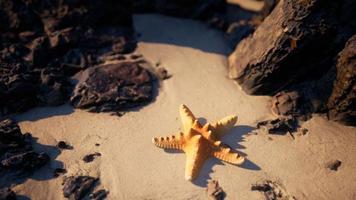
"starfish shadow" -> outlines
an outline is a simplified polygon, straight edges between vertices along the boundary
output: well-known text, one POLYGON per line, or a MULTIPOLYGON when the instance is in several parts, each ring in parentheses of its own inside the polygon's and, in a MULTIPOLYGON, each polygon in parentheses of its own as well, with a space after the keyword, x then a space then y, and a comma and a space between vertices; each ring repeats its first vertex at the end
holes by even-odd
MULTIPOLYGON (((239 149, 243 149, 247 148, 239 143, 243 142, 245 140, 244 136, 254 130, 255 128, 250 126, 244 125, 240 125, 232 128, 230 132, 223 137, 222 142, 226 145, 233 149, 241 155, 245 157, 245 162, 241 165, 234 165, 240 167, 240 168, 257 171, 262 169, 256 164, 250 160, 246 158, 247 154, 243 152, 239 151, 239 149)), ((213 159, 208 159, 204 164, 202 169, 197 179, 192 182, 194 184, 201 187, 206 187, 207 185, 208 180, 211 179, 210 175, 213 171, 214 173, 213 167, 216 165, 229 165, 231 164, 226 164, 218 159, 212 158, 213 159)), ((203 122, 207 120, 203 118, 199 118, 199 121, 203 122)))

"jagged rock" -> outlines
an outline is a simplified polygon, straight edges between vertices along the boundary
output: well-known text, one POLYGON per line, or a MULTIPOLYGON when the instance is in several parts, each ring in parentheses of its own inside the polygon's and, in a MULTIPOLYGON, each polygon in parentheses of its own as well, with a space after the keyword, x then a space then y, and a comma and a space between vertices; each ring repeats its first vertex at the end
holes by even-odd
POLYGON ((282 117, 284 118, 279 118, 272 120, 268 120, 260 122, 257 124, 257 128, 265 127, 265 128, 269 134, 281 134, 292 133, 296 131, 299 126, 298 123, 297 119, 296 119, 292 117, 282 117))
POLYGON ((354 22, 345 20, 345 16, 352 17, 355 7, 355 2, 351 0, 344 0, 338 3, 331 1, 316 0, 300 1, 291 1, 281 0, 271 13, 256 30, 253 34, 239 43, 234 52, 229 58, 229 76, 237 81, 248 94, 273 94, 294 83, 308 80, 317 79, 326 73, 332 67, 334 56, 351 33, 350 30, 354 22), (342 5, 349 5, 348 9, 342 5))
POLYGON ((67 173, 67 170, 63 168, 55 168, 53 172, 53 176, 56 177, 61 176, 59 175, 63 174, 67 173))
POLYGON ((97 112, 114 111, 121 109, 127 108, 149 102, 152 98, 153 84, 154 78, 152 74, 138 63, 134 62, 121 62, 121 63, 102 65, 90 68, 84 71, 71 97, 71 103, 77 108, 89 109, 89 111, 97 112))
POLYGON ((260 184, 255 184, 251 186, 251 190, 254 191, 259 191, 264 193, 264 196, 266 200, 294 200, 296 199, 294 196, 288 195, 284 188, 279 184, 275 182, 268 180, 260 184))
POLYGON ((68 177, 64 177, 62 185, 63 185, 63 196, 71 200, 79 200, 83 198, 89 194, 94 188, 98 180, 98 178, 96 178, 88 176, 72 176, 68 177))
POLYGON ((91 196, 89 196, 91 200, 102 200, 106 199, 106 198, 109 193, 107 190, 102 189, 100 190, 99 190, 91 194, 89 195, 91 196))
POLYGON ((133 38, 133 26, 131 10, 131 1, 127 0, 81 1, 42 1, 2 0, 0 6, 0 115, 5 115, 15 112, 21 112, 35 106, 47 105, 56 106, 64 103, 69 98, 72 88, 69 78, 77 72, 93 65, 98 64, 96 58, 106 52, 125 53, 133 51, 136 46, 136 42, 133 38))
POLYGON ((17 172, 17 174, 30 174, 34 171, 43 166, 49 162, 49 156, 44 153, 38 153, 33 151, 32 142, 31 144, 32 138, 29 133, 23 135, 18 125, 11 120, 7 119, 0 122, 0 174, 10 172, 17 172))
POLYGON ((225 192, 223 190, 219 185, 218 181, 214 180, 209 180, 208 182, 206 192, 207 190, 208 199, 213 200, 223 200, 225 196, 225 192))
POLYGON ((92 162, 95 158, 96 157, 101 156, 101 153, 97 152, 96 152, 92 154, 89 154, 83 157, 83 161, 87 163, 92 162))
POLYGON ((56 146, 60 149, 65 149, 69 150, 73 149, 73 145, 72 147, 71 145, 64 141, 59 141, 56 146))
POLYGON ((202 19, 204 20, 210 17, 214 16, 214 14, 225 11, 226 0, 222 0, 180 0, 134 0, 133 5, 134 11, 139 12, 156 12, 162 14, 179 17, 182 17, 198 19, 202 19))
POLYGON ((327 106, 329 110, 329 118, 335 121, 338 121, 348 125, 356 125, 356 34, 350 38, 346 44, 344 49, 339 53, 339 57, 336 66, 337 74, 332 93, 327 103, 327 106))
POLYGON ((331 169, 329 170, 337 171, 340 166, 341 166, 342 162, 339 160, 335 160, 327 164, 327 168, 331 169))
POLYGON ((0 200, 16 200, 16 194, 9 188, 0 188, 0 200))

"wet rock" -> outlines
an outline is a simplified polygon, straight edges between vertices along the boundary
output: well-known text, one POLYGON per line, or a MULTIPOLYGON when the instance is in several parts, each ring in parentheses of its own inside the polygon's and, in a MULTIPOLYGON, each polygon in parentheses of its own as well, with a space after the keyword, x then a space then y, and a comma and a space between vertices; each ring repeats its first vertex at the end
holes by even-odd
POLYGON ((83 161, 87 163, 91 162, 97 157, 101 156, 101 153, 97 152, 96 152, 92 154, 89 154, 83 157, 83 161))
POLYGON ((342 162, 339 160, 335 160, 333 161, 328 164, 327 163, 327 168, 331 169, 329 170, 337 171, 340 166, 341 166, 342 162))
POLYGON ((293 200, 297 199, 293 196, 288 195, 283 187, 279 184, 275 182, 268 180, 260 184, 255 184, 251 186, 251 190, 254 191, 259 191, 264 193, 264 196, 266 200, 293 200))
POLYGON ((225 197, 225 193, 221 187, 219 185, 218 181, 214 180, 209 180, 208 183, 206 191, 207 191, 208 199, 213 200, 223 200, 225 197))
POLYGON ((106 199, 106 198, 109 193, 109 191, 102 189, 100 190, 99 190, 91 194, 90 193, 90 197, 89 195, 90 199, 95 200, 102 200, 106 199))
POLYGON ((134 62, 123 62, 114 64, 100 65, 95 67, 89 68, 83 72, 82 76, 74 90, 73 94, 70 99, 73 106, 77 108, 82 108, 94 112, 100 112, 115 111, 147 103, 152 100, 152 95, 154 78, 150 72, 144 68, 139 65, 141 64, 134 62))
POLYGON ((56 177, 57 177, 63 174, 67 173, 67 170, 63 168, 55 168, 53 172, 53 176, 56 177))
POLYGON ((276 134, 283 135, 287 133, 292 133, 296 131, 299 126, 298 123, 297 119, 296 119, 292 117, 287 117, 289 118, 277 118, 272 120, 268 120, 260 122, 257 124, 257 128, 259 128, 264 127, 270 135, 271 134, 276 134))
POLYGON ((9 188, 0 188, 0 200, 16 200, 16 194, 9 188))
POLYGON ((350 38, 346 44, 344 49, 340 52, 336 67, 337 73, 336 79, 334 82, 334 86, 330 97, 327 102, 327 106, 329 110, 328 115, 330 119, 343 123, 347 125, 351 125, 356 126, 356 34, 350 38))
POLYGON ((73 149, 73 146, 72 146, 66 142, 64 141, 59 141, 56 146, 61 149, 65 149, 69 150, 73 149))
POLYGON ((62 185, 63 185, 63 196, 71 200, 79 200, 90 194, 89 193, 94 189, 96 182, 97 184, 98 179, 93 177, 87 176, 72 176, 68 177, 64 177, 62 185))

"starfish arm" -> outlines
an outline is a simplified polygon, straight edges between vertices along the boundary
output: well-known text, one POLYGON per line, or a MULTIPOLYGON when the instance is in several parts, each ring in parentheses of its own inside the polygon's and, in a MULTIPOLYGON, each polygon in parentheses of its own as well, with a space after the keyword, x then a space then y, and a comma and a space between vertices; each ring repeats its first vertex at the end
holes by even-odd
POLYGON ((184 140, 183 133, 181 133, 167 137, 154 137, 152 140, 153 143, 158 147, 165 149, 175 149, 182 150, 183 148, 184 140))
POLYGON ((239 165, 243 163, 244 161, 244 157, 235 152, 230 148, 226 146, 226 147, 220 144, 220 142, 219 140, 216 146, 215 144, 215 147, 212 153, 213 154, 212 156, 226 162, 239 165))
MULTIPOLYGON (((199 145, 189 145, 188 147, 184 149, 186 156, 185 176, 186 180, 192 181, 193 180, 197 178, 202 167, 209 154, 205 153, 203 148, 200 148, 199 145)), ((196 144, 198 144, 202 137, 203 136, 197 135, 191 140, 197 142, 196 144)))
POLYGON ((186 105, 182 104, 179 109, 181 120, 183 125, 183 129, 185 133, 186 132, 193 127, 195 120, 197 124, 197 122, 195 116, 193 114, 186 105))
POLYGON ((213 134, 214 134, 216 139, 219 140, 234 126, 237 121, 237 116, 233 115, 230 115, 218 121, 211 125, 210 126, 210 130, 212 130, 213 134))

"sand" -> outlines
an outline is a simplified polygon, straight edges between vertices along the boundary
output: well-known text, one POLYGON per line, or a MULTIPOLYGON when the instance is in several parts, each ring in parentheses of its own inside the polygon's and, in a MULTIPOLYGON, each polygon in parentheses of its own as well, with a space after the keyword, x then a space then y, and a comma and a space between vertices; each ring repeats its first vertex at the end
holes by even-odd
POLYGON ((276 181, 283 186, 288 194, 300 199, 356 199, 356 175, 356 129, 329 122, 321 116, 315 116, 301 126, 310 130, 306 135, 297 134, 294 140, 288 135, 270 135, 254 129, 258 121, 274 118, 269 109, 270 97, 252 96, 247 95, 232 81, 227 78, 226 56, 229 50, 223 34, 199 22, 156 15, 135 15, 135 28, 141 35, 137 51, 142 54, 153 64, 159 62, 173 77, 162 82, 154 101, 146 106, 135 109, 120 117, 106 113, 96 114, 74 109, 69 105, 50 108, 37 108, 14 117, 20 122, 21 129, 32 133, 42 145, 36 144, 36 149, 47 151, 55 161, 35 174, 23 184, 16 186, 14 190, 33 199, 63 199, 61 181, 61 177, 55 179, 50 176, 50 169, 62 165, 70 171, 66 175, 79 174, 100 176, 102 188, 110 190, 109 199, 206 199, 205 187, 208 179, 216 179, 227 194, 226 199, 263 199, 263 193, 251 191, 251 185, 266 180, 276 181), (237 125, 224 139, 227 144, 247 156, 247 161, 240 167, 224 163, 214 159, 208 160, 197 180, 192 183, 184 180, 185 154, 175 152, 167 152, 154 146, 151 142, 152 136, 165 136, 178 132, 181 127, 178 110, 178 106, 183 103, 188 105, 195 114, 203 122, 216 120, 231 114, 236 114, 239 118, 237 125), (74 146, 74 150, 57 151, 52 146, 60 140, 65 140, 74 146), (81 159, 85 154, 99 152, 103 155, 90 163, 84 163, 81 159), (325 166, 335 158, 343 161, 338 171, 332 171, 325 166))

